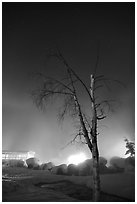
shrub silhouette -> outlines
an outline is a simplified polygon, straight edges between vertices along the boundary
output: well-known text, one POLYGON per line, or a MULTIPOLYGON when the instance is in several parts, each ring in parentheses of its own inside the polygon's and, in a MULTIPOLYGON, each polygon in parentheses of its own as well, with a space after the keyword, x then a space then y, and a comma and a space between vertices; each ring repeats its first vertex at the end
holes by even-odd
POLYGON ((72 164, 69 164, 67 168, 67 174, 70 175, 75 175, 75 176, 79 175, 78 169, 76 165, 72 164))
POLYGON ((35 158, 30 158, 26 160, 26 163, 29 169, 31 169, 35 167, 39 166, 40 161, 38 160, 40 159, 38 159, 34 157, 35 158))

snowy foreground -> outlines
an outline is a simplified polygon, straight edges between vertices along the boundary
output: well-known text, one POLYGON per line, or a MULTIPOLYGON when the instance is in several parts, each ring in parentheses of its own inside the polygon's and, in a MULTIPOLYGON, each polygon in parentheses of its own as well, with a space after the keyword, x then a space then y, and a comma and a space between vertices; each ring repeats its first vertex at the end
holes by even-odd
MULTIPOLYGON (((36 202, 44 201, 47 202, 79 202, 92 201, 92 190, 93 184, 91 176, 74 176, 54 175, 47 171, 37 170, 33 170, 22 168, 16 168, 9 167, 3 169, 3 178, 2 197, 2 201, 11 202, 17 201, 20 202, 36 202)), ((117 174, 109 174, 101 175, 101 182, 102 188, 101 201, 103 202, 107 201, 114 202, 121 202, 121 201, 125 202, 134 201, 135 193, 135 177, 134 173, 121 173, 117 174)))

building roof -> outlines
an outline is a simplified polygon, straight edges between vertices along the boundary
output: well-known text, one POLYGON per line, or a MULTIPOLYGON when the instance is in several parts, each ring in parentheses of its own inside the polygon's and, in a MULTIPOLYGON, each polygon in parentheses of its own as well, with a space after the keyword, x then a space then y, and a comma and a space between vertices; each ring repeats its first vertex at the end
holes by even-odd
POLYGON ((28 153, 30 151, 15 151, 3 150, 2 153, 28 153))

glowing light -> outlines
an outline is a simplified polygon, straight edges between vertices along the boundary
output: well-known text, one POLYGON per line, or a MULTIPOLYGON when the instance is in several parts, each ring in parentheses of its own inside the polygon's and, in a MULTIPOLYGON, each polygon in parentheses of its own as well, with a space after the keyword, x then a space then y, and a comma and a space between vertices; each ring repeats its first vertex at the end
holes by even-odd
POLYGON ((84 153, 80 153, 78 154, 69 156, 68 160, 68 164, 72 164, 79 165, 77 164, 81 163, 87 159, 86 155, 84 153))

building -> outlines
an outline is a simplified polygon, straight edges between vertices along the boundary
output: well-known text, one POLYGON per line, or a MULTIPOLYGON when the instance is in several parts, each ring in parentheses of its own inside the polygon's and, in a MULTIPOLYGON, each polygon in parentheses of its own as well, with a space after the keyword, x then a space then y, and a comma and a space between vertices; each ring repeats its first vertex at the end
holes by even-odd
POLYGON ((3 151, 2 152, 2 160, 21 160, 25 161, 26 159, 34 157, 35 153, 36 152, 30 151, 9 151, 5 150, 3 151))

